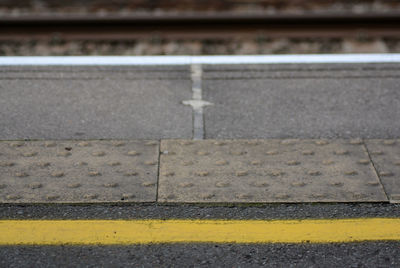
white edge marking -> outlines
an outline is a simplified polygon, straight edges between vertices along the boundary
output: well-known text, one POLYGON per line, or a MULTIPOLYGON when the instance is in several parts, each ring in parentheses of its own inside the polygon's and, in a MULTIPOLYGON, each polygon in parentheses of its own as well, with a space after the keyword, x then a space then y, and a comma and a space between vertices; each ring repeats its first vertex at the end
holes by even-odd
POLYGON ((242 55, 210 56, 4 56, 0 57, 0 66, 22 66, 26 65, 41 66, 76 66, 119 65, 137 66, 146 65, 180 65, 203 64, 300 64, 323 63, 400 63, 400 54, 314 54, 302 55, 294 54, 292 55, 250 55, 246 56, 242 55))

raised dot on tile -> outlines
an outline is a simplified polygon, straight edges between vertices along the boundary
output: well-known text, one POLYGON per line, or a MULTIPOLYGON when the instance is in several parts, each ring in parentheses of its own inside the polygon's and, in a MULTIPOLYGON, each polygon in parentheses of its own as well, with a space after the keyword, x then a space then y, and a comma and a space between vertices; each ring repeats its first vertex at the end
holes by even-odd
POLYGON ((262 164, 262 162, 258 160, 254 160, 249 163, 254 166, 258 166, 262 164))
POLYGON ((247 176, 248 175, 248 171, 242 170, 238 171, 236 171, 235 174, 237 176, 247 176))
POLYGON ((344 183, 340 182, 331 182, 330 185, 333 186, 337 187, 341 187, 345 184, 344 183))
POLYGON ((339 155, 345 155, 349 154, 349 151, 345 150, 338 150, 334 151, 334 154, 339 155))
POLYGON ((112 145, 116 147, 121 147, 125 145, 126 145, 126 143, 122 141, 115 141, 111 143, 113 144, 112 145))
POLYGON ((67 151, 60 151, 62 152, 58 152, 57 155, 58 156, 67 157, 71 155, 71 152, 67 151))
POLYGON ((80 143, 79 141, 78 146, 83 147, 87 147, 91 145, 89 142, 83 141, 81 142, 80 143))
POLYGON ((100 157, 105 155, 106 153, 102 151, 96 151, 98 152, 93 152, 92 155, 95 156, 100 157))
POLYGON ((52 141, 46 141, 44 144, 45 147, 55 147, 57 145, 56 142, 52 141))
POLYGON ((276 176, 281 176, 285 174, 283 171, 275 170, 271 170, 273 171, 270 171, 267 173, 271 176, 278 177, 276 176))
POLYGON ((209 172, 207 171, 197 171, 193 173, 197 176, 204 177, 209 175, 209 172))
POLYGON ((314 152, 310 150, 305 150, 301 152, 303 155, 314 155, 314 152))
POLYGON ((279 152, 276 150, 271 150, 269 151, 268 151, 264 154, 269 155, 277 155, 279 152))
POLYGON ((307 174, 311 176, 317 176, 321 175, 321 172, 320 171, 312 170, 310 171, 308 171, 307 174))
POLYGON ((43 167, 42 168, 50 166, 52 164, 49 162, 39 162, 35 164, 39 167, 43 167))
POLYGON ((39 153, 32 151, 30 152, 25 152, 21 154, 25 157, 32 157, 37 155, 39 153))
POLYGON ((235 194, 236 198, 241 199, 248 199, 252 197, 253 196, 249 194, 245 194, 241 193, 242 194, 237 194, 236 195, 235 194))
POLYGON ((60 196, 58 195, 47 195, 46 198, 47 200, 52 201, 59 199, 60 196))
POLYGON ((162 175, 165 176, 173 176, 176 174, 174 172, 170 171, 166 171, 162 172, 162 175))
POLYGON ((85 194, 83 197, 86 199, 95 199, 99 196, 96 194, 85 194))
POLYGON ((133 151, 129 151, 127 154, 130 156, 136 156, 140 154, 139 152, 132 150, 133 151))
POLYGON ((324 140, 316 140, 315 143, 317 145, 321 145, 319 146, 323 145, 327 145, 328 143, 328 141, 324 140))
POLYGON ((358 174, 358 172, 356 171, 345 171, 344 174, 346 175, 353 176, 358 174))
POLYGON ((200 198, 205 199, 211 199, 216 196, 214 195, 216 194, 202 194, 201 193, 200 198))
POLYGON ((16 172, 15 175, 17 177, 27 177, 30 175, 28 173, 24 172, 16 172))
POLYGON ((144 187, 150 187, 155 186, 155 182, 143 182, 141 185, 144 187))
POLYGON ((249 184, 252 186, 259 187, 266 187, 270 185, 266 182, 253 182, 249 184))
POLYGON ((20 147, 24 145, 26 143, 17 141, 15 142, 11 142, 10 145, 12 147, 20 147))
POLYGON ((19 195, 9 194, 11 195, 6 195, 6 199, 9 200, 17 200, 23 198, 19 195))
POLYGON ((397 142, 394 140, 384 140, 383 143, 385 145, 393 145, 397 142))
POLYGON ((118 186, 118 183, 114 182, 109 182, 111 183, 104 183, 103 186, 107 188, 114 188, 118 186))
POLYGON ((90 171, 88 174, 88 176, 94 177, 95 176, 101 176, 101 173, 97 171, 90 171))
POLYGON ((28 187, 32 189, 37 189, 42 188, 43 185, 40 183, 35 182, 28 185, 28 187))
POLYGON ((394 176, 393 175, 393 173, 391 172, 384 171, 380 171, 379 174, 379 176, 386 177, 394 176))
POLYGON ((146 165, 150 165, 148 166, 152 165, 156 165, 157 163, 157 161, 145 161, 144 164, 146 165))
POLYGON ((194 164, 193 161, 182 161, 182 165, 185 166, 190 166, 194 164))
POLYGON ((203 151, 198 151, 196 154, 200 156, 204 156, 209 155, 209 152, 203 151))
POLYGON ((279 199, 286 199, 290 197, 290 195, 288 194, 276 194, 275 193, 274 198, 279 199))
POLYGON ((227 165, 229 162, 225 160, 217 160, 215 163, 215 165, 220 166, 227 165))
POLYGON ((228 182, 217 182, 215 185, 215 186, 220 188, 227 187, 231 184, 228 182))
POLYGON ((370 160, 368 159, 360 159, 360 161, 359 159, 357 163, 359 164, 366 165, 370 163, 370 160))
POLYGON ((244 151, 231 151, 230 154, 233 155, 238 156, 246 154, 246 152, 244 151))
POLYGON ((14 162, 10 162, 6 161, 4 162, 0 162, 0 167, 11 167, 15 165, 15 163, 14 162))
POLYGON ((63 177, 65 175, 64 172, 60 171, 54 171, 56 172, 52 172, 51 175, 53 177, 63 177))
POLYGON ((181 145, 185 146, 190 145, 194 144, 192 143, 194 142, 190 141, 184 140, 186 141, 181 141, 180 144, 181 145))
POLYGON ((149 141, 144 144, 147 146, 153 146, 159 144, 157 142, 153 141, 149 141))
POLYGON ((74 166, 84 166, 88 165, 88 163, 83 161, 78 162, 74 163, 74 166))
POLYGON ((355 145, 359 145, 363 144, 363 140, 359 138, 355 139, 351 139, 349 142, 350 144, 355 145))
POLYGON ((360 193, 354 192, 356 193, 352 193, 353 198, 363 198, 367 197, 367 195, 362 193, 360 193))
POLYGON ((167 201, 169 199, 175 199, 176 197, 176 195, 174 194, 168 194, 166 197, 167 201))
POLYGON ((295 187, 303 187, 307 185, 305 182, 292 182, 291 185, 295 187))
POLYGON ((222 146, 226 145, 226 142, 220 141, 216 141, 212 144, 219 146, 222 146))
POLYGON ((82 185, 79 183, 71 183, 66 186, 69 188, 78 188, 82 185))
POLYGON ((111 161, 113 162, 109 162, 108 165, 111 166, 117 166, 121 165, 121 162, 117 161, 111 161))
POLYGON ((183 183, 179 183, 178 186, 182 188, 188 188, 194 186, 194 184, 189 182, 185 182, 183 183))
POLYGON ((247 141, 246 144, 249 145, 256 146, 254 145, 258 145, 261 143, 259 141, 253 140, 249 140, 251 141, 247 141))
POLYGON ((367 182, 366 185, 371 186, 376 186, 380 185, 379 182, 373 181, 369 182, 367 182))
POLYGON ((300 165, 300 162, 295 160, 289 160, 291 161, 287 161, 286 164, 290 166, 293 166, 300 165))
POLYGON ((314 193, 309 196, 312 198, 318 198, 316 199, 326 198, 327 196, 327 194, 319 193, 314 193))
POLYGON ((283 145, 292 145, 294 144, 299 140, 295 139, 285 139, 287 140, 282 140, 281 143, 283 145))
POLYGON ((369 153, 372 155, 382 155, 385 153, 382 151, 373 151, 369 153))
POLYGON ((130 193, 123 193, 122 196, 123 199, 129 199, 137 197, 134 195, 136 194, 130 193))
POLYGON ((334 164, 334 161, 332 160, 323 160, 322 163, 324 165, 330 165, 334 164))

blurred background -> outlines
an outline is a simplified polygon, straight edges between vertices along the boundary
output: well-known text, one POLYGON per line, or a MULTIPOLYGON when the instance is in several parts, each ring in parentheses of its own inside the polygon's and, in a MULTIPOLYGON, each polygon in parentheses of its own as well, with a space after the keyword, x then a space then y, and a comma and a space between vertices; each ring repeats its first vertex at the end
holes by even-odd
POLYGON ((0 0, 0 55, 170 55, 256 54, 359 53, 389 53, 400 52, 400 0, 209 0, 27 0, 0 0))

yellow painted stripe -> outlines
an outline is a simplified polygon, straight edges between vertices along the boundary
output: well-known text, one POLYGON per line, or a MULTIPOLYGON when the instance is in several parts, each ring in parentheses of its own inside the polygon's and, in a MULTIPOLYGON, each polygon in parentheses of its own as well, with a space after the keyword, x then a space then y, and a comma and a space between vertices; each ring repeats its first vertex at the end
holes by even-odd
POLYGON ((197 242, 226 243, 299 243, 304 242, 319 243, 388 240, 400 240, 400 219, 376 218, 360 219, 312 220, 4 220, 0 221, 0 245, 34 244, 39 245, 79 244, 83 245, 96 244, 110 245, 115 244, 164 243, 197 242))

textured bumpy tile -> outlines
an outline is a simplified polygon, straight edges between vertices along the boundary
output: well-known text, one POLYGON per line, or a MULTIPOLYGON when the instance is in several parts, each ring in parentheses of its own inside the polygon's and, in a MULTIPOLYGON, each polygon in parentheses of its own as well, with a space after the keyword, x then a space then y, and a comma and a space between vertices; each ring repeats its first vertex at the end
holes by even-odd
POLYGON ((159 143, 155 141, 121 141, 116 140, 112 141, 4 141, 0 142, 0 202, 5 203, 81 203, 104 202, 154 202, 156 198, 156 189, 158 165, 159 143))
POLYGON ((367 140, 366 143, 370 156, 378 173, 378 175, 383 185, 385 190, 389 197, 390 202, 395 203, 400 203, 400 140, 367 140))
POLYGON ((210 140, 198 141, 176 140, 162 140, 161 145, 160 174, 159 181, 159 202, 364 202, 387 201, 387 198, 367 154, 363 141, 359 140, 232 140, 210 140))

